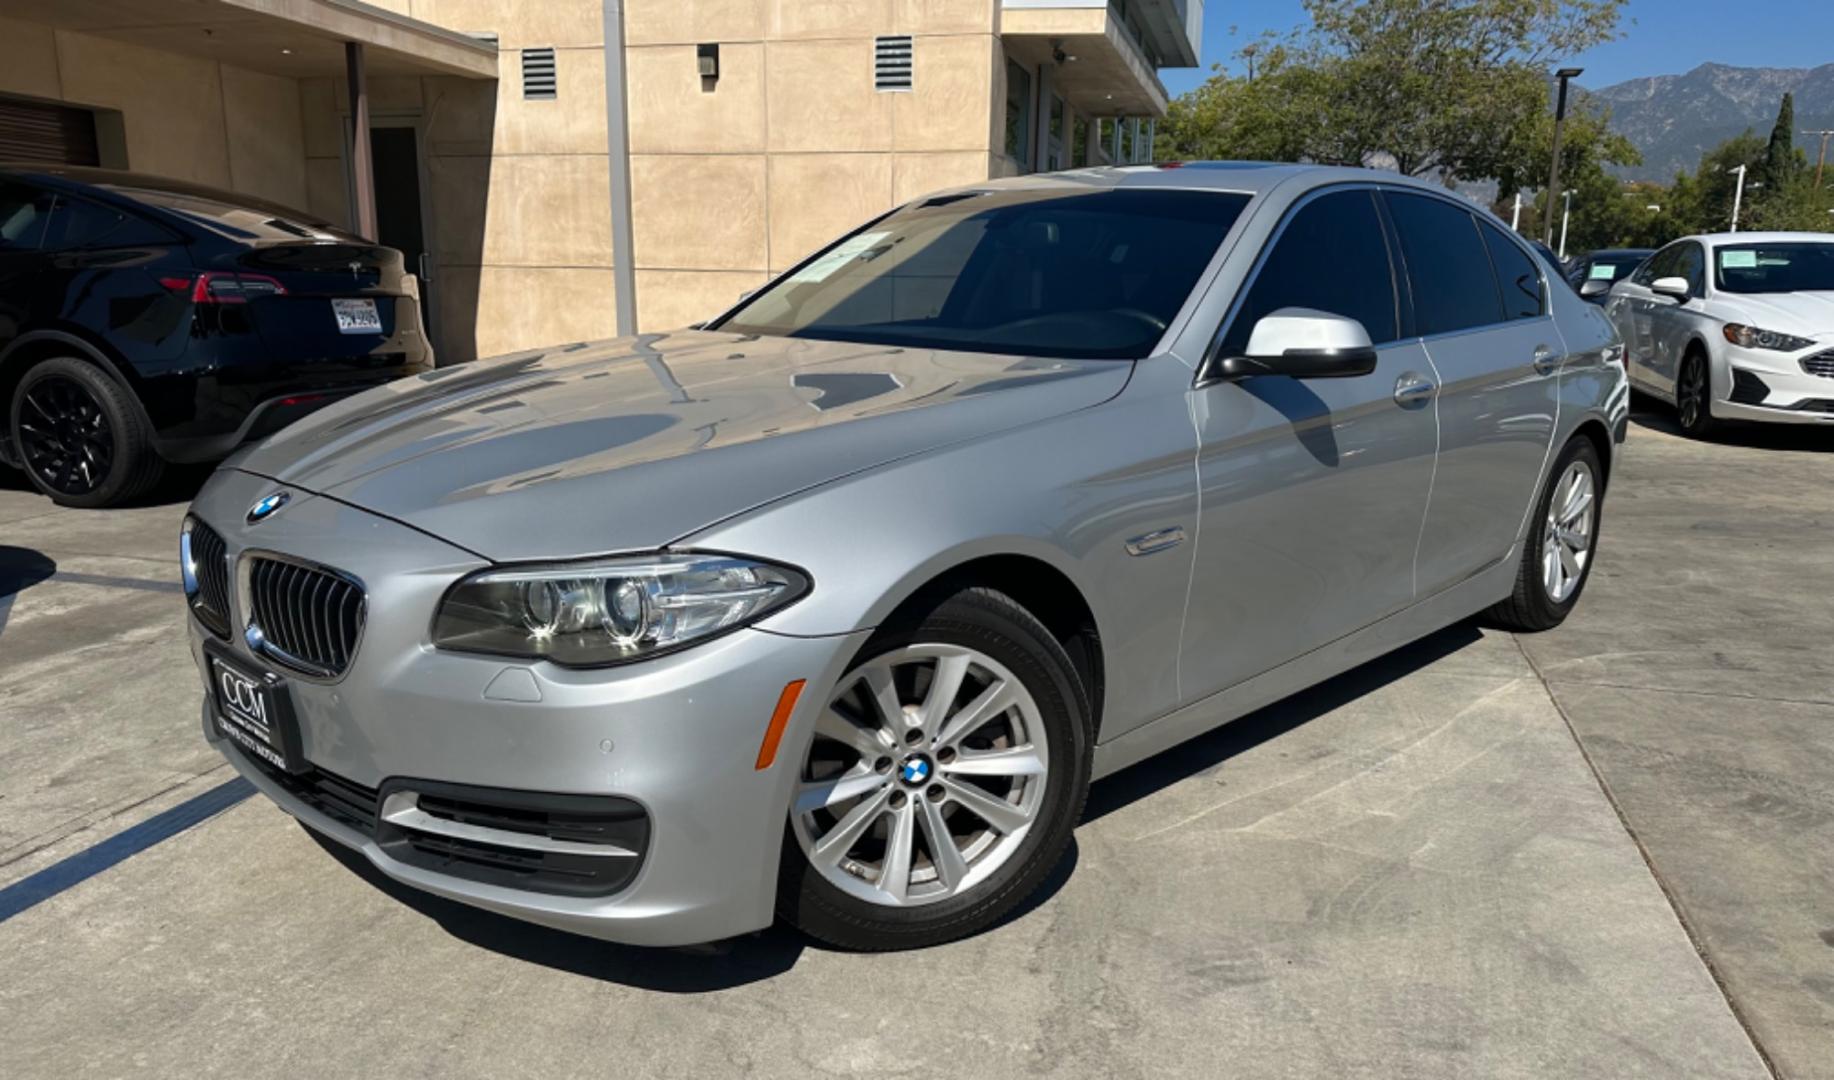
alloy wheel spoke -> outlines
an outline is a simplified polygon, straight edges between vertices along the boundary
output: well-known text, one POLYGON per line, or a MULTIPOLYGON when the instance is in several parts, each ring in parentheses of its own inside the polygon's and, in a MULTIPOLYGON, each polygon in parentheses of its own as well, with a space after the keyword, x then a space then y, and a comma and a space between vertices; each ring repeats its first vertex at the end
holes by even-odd
POLYGON ((886 786, 887 779, 873 770, 870 762, 863 762, 837 777, 803 784, 798 793, 795 808, 795 813, 804 814, 826 808, 886 786))
POLYGON ((1009 777, 1043 775, 1046 771, 1046 764, 1035 748, 1029 744, 1008 749, 975 753, 962 753, 949 763, 939 767, 944 774, 959 775, 1009 777))
POLYGON ((930 853, 939 884, 947 890, 952 890, 958 886, 966 875, 967 867, 949 829, 940 804, 924 797, 913 801, 918 804, 927 847, 930 853))
POLYGON ((976 786, 945 779, 941 782, 945 789, 946 797, 969 810, 999 833, 1010 835, 1026 825, 1029 820, 1028 815, 1019 807, 994 797, 976 786))
POLYGON ((922 725, 925 735, 931 739, 937 738, 948 711, 958 694, 969 667, 969 657, 959 654, 942 656, 936 660, 932 679, 921 713, 922 725))
POLYGON ((878 883, 879 888, 901 904, 908 895, 913 854, 917 811, 914 804, 925 799, 906 799, 904 805, 891 811, 891 828, 887 840, 887 846, 878 883))
POLYGON ((843 716, 835 708, 831 707, 818 714, 815 726, 816 734, 847 746, 860 754, 863 759, 875 759, 890 752, 891 746, 884 738, 881 729, 867 730, 843 716))
POLYGON ((876 795, 863 801, 842 817, 836 825, 815 844, 810 854, 811 860, 819 864, 830 866, 837 864, 852 848, 863 834, 885 810, 890 794, 889 790, 881 790, 876 795))
POLYGON ((972 701, 950 717, 935 736, 935 742, 938 747, 952 746, 1012 706, 1015 700, 1011 686, 1004 680, 995 680, 972 701))
POLYGON ((890 667, 875 665, 861 671, 861 680, 865 683, 869 696, 880 716, 881 726, 894 740, 898 737, 904 722, 904 715, 890 667))
POLYGON ((1566 580, 1576 579, 1579 573, 1579 568, 1575 554, 1563 545, 1558 548, 1557 552, 1562 572, 1566 580))

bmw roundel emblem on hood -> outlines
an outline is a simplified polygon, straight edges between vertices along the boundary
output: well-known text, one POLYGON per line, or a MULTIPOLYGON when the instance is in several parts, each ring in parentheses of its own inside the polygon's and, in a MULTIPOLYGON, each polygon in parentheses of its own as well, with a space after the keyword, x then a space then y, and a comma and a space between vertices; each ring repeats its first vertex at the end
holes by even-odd
POLYGON ((283 489, 267 495, 251 506, 246 516, 247 523, 252 525, 270 517, 290 501, 291 493, 283 489))

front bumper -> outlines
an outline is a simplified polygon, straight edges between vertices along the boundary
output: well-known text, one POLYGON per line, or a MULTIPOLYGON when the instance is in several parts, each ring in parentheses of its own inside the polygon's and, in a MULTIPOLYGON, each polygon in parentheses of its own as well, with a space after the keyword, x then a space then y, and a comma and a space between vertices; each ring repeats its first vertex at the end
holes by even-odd
MULTIPOLYGON (((334 682, 307 679, 257 660, 287 677, 305 758, 313 767, 357 787, 382 792, 416 781, 568 796, 616 797, 642 808, 648 831, 634 879, 610 895, 562 895, 479 880, 406 862, 377 821, 327 813, 220 737, 205 701, 204 733, 267 796, 314 830, 363 853, 382 873, 422 890, 542 925, 633 944, 676 945, 713 940, 762 928, 772 920, 776 876, 797 764, 825 697, 868 633, 802 639, 747 629, 647 663, 590 671, 439 651, 426 643, 434 605, 449 583, 482 563, 474 557, 408 528, 326 498, 303 496, 257 526, 240 525, 247 507, 276 486, 269 480, 227 470, 202 492, 192 511, 224 535, 231 563, 253 548, 315 559, 361 578, 369 593, 369 619, 351 668, 334 682), (756 769, 761 740, 783 687, 795 679, 808 680, 771 767, 756 769)), ((192 650, 201 665, 208 631, 190 620, 192 650)), ((245 601, 232 597, 232 626, 247 625, 245 601)), ((228 647, 240 659, 255 659, 233 632, 228 647)))
POLYGON ((1817 424, 1834 423, 1834 375, 1813 374, 1807 366, 1813 360, 1817 370, 1831 369, 1819 362, 1824 357, 1834 365, 1834 350, 1825 342, 1799 353, 1787 354, 1728 345, 1723 355, 1723 371, 1715 372, 1713 414, 1716 418, 1778 423, 1817 424))

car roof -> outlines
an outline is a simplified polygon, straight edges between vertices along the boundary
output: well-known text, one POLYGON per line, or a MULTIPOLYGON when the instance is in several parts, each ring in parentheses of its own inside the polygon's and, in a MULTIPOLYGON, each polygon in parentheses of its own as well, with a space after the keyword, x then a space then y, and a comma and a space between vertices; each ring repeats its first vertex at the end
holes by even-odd
POLYGON ((1039 187, 1175 188, 1226 191, 1256 195, 1268 193, 1291 180, 1303 179, 1307 188, 1333 183, 1360 182, 1412 187, 1444 195, 1454 195, 1478 209, 1487 209, 1443 185, 1384 170, 1320 165, 1245 161, 1194 161, 1083 168, 1000 179, 959 186, 952 191, 1029 189, 1039 187))
MULTIPOLYGON (((53 187, 75 190, 86 188, 99 189, 100 194, 135 202, 136 191, 153 192, 204 200, 271 214, 285 214, 291 218, 318 223, 324 221, 321 217, 259 197, 157 175, 121 170, 27 162, 0 162, 0 175, 41 183, 53 187)), ((322 222, 331 227, 339 227, 334 223, 322 222)))
POLYGON ((1609 248, 1605 249, 1598 249, 1588 253, 1585 257, 1589 258, 1606 257, 1642 257, 1653 253, 1655 249, 1649 248, 1609 248))
POLYGON ((1792 242, 1834 243, 1834 234, 1820 232, 1796 231, 1744 232, 1746 231, 1697 234, 1681 238, 1705 243, 1712 246, 1735 244, 1792 242))

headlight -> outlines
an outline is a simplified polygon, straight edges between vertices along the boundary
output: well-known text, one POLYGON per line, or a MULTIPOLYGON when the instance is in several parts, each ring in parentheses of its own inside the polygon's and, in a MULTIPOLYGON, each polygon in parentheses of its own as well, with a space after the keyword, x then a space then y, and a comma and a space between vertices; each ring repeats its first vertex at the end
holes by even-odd
POLYGON ((1726 340, 1741 347, 1789 352, 1801 350, 1815 344, 1813 340, 1741 324, 1729 323, 1723 326, 1723 334, 1726 340))
POLYGON ((801 598, 811 586, 806 575, 789 568, 726 555, 665 554, 582 563, 531 566, 485 571, 462 580, 447 593, 434 620, 434 643, 441 648, 549 660, 561 665, 590 667, 623 663, 670 651, 748 624, 801 598))

